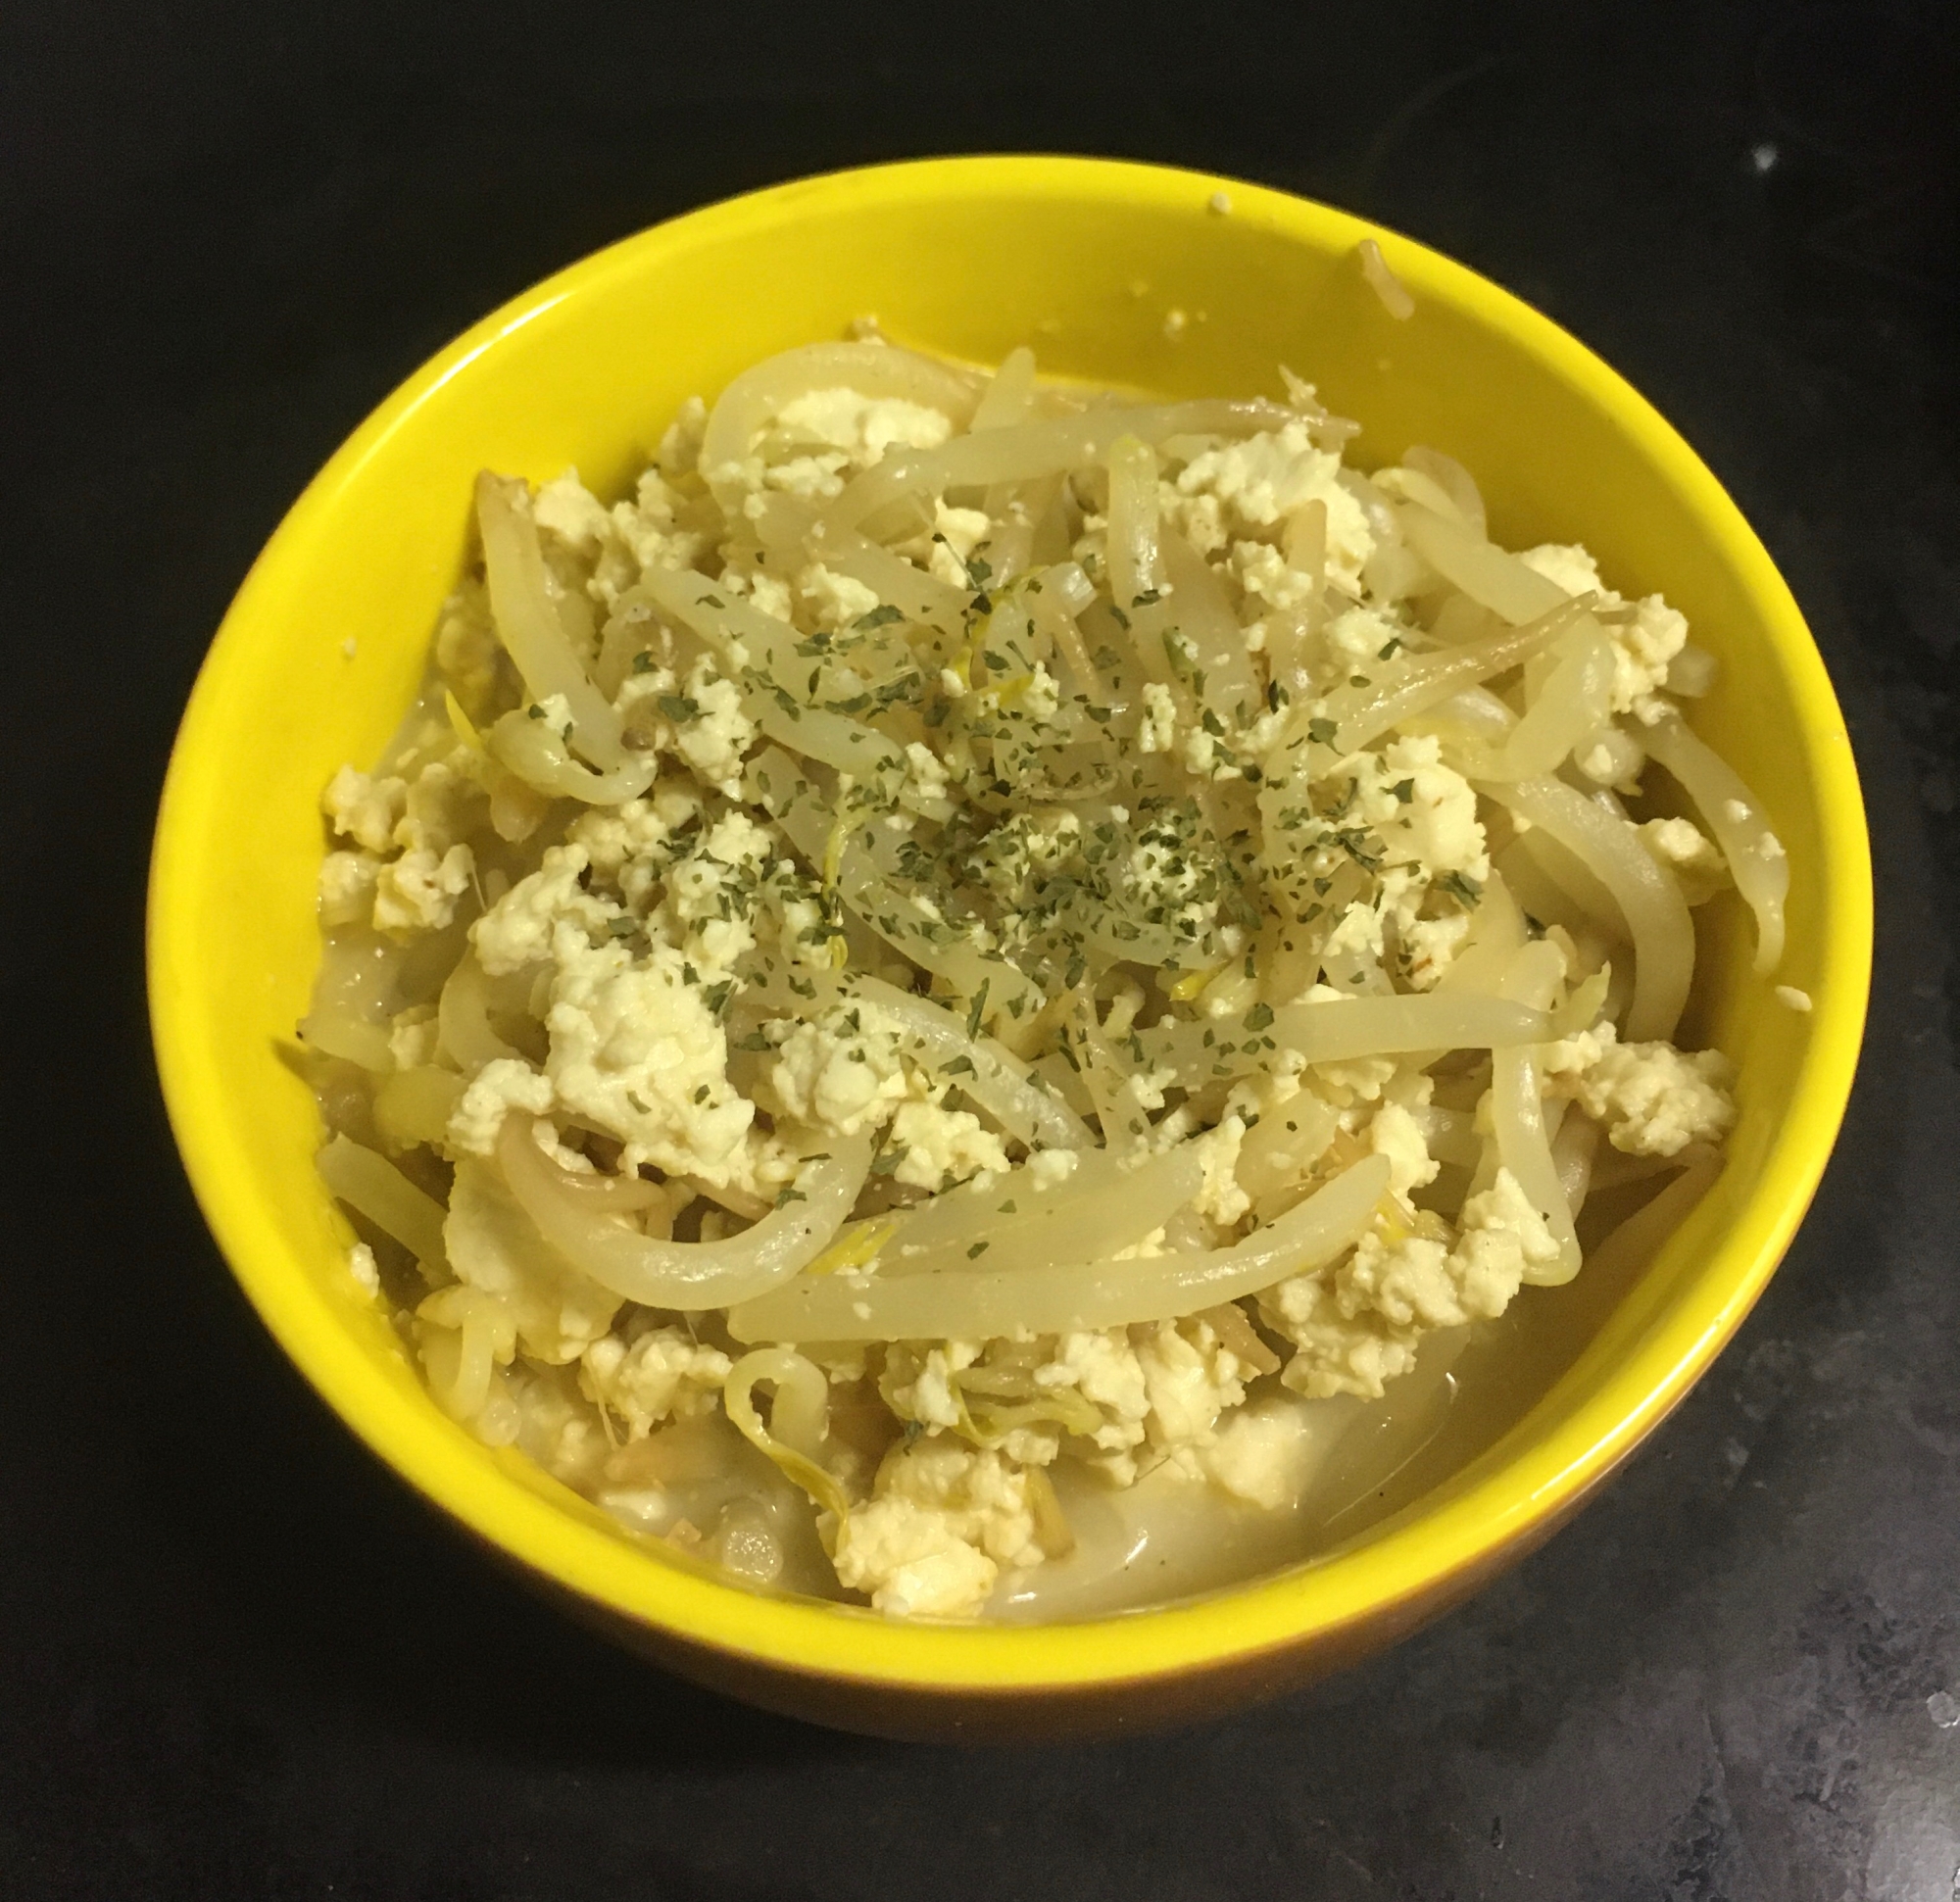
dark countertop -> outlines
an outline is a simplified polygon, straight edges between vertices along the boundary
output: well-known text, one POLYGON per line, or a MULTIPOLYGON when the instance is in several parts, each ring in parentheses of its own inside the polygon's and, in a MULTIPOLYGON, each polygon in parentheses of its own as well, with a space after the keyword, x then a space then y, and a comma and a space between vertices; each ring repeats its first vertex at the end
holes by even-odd
POLYGON ((1375 8, 1360 19, 1218 7, 1165 22, 902 15, 858 24, 654 11, 265 10, 206 3, 156 14, 16 9, 0 35, 0 378, 9 661, 5 951, 12 1221, 0 1431, 0 1894, 24 1898, 891 1898, 940 1890, 1005 1898, 1691 1898, 1951 1902, 1960 1895, 1960 1302, 1951 926, 1960 854, 1956 93, 1950 7, 1375 8), (759 1716, 661 1678, 549 1613, 465 1549, 363 1454, 285 1365, 232 1288, 184 1190, 154 1093, 140 988, 140 906, 148 829, 172 729, 203 647, 252 556, 318 463, 400 375, 505 295, 611 237, 750 184, 873 157, 1006 146, 1126 153, 1205 165, 1332 199, 1440 246, 1535 301, 1633 377, 1727 482, 1794 585, 1843 696, 1875 818, 1881 942, 1871 1030, 1850 1121, 1814 1211, 1762 1303, 1709 1377, 1601 1500, 1512 1576, 1396 1652, 1308 1693, 1189 1734, 1059 1751, 958 1752, 871 1743, 759 1716))

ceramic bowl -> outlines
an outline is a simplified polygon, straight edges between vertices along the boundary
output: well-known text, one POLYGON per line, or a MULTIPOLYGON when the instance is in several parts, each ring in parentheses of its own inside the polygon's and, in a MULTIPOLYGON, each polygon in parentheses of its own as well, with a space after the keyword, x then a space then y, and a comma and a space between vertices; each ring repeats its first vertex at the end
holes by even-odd
POLYGON ((1677 1403, 1740 1322, 1787 1247, 1821 1175, 1848 1095, 1866 1003, 1871 919, 1867 840, 1850 747, 1822 662, 1787 587, 1737 508, 1684 440, 1624 380, 1553 323, 1458 264, 1332 209, 1232 180, 1132 165, 1058 158, 977 158, 881 167, 783 185, 677 219, 580 262, 491 316, 410 378, 356 431, 295 505, 245 580, 197 681, 171 764, 155 845, 149 919, 150 990, 160 1074, 188 1173, 227 1262, 283 1348, 355 1433, 429 1501, 574 1612, 681 1674, 782 1712, 875 1732, 925 1737, 1042 1737, 1188 1719, 1303 1682, 1392 1643, 1544 1540, 1677 1403), (398 1337, 346 1272, 347 1228, 314 1172, 320 1123, 308 1089, 282 1059, 317 968, 320 786, 343 761, 373 759, 408 704, 464 552, 472 475, 485 464, 542 481, 573 463, 599 493, 621 491, 679 403, 780 348, 835 335, 869 314, 896 339, 985 364, 1027 341, 1049 372, 1186 396, 1270 392, 1285 362, 1364 427, 1353 460, 1368 467, 1420 441, 1459 456, 1480 479, 1501 543, 1585 540, 1624 593, 1663 590, 1723 665, 1694 721, 1762 795, 1792 860, 1786 982, 1815 1000, 1800 1016, 1750 974, 1748 924, 1732 899, 1704 908, 1698 979, 1683 1040, 1717 1044, 1739 1061, 1740 1114, 1725 1173, 1683 1227, 1638 1272, 1527 1294, 1514 1382, 1412 1497, 1340 1545, 1278 1575, 1166 1608, 1047 1629, 903 1625, 861 1610, 742 1590, 635 1537, 514 1452, 485 1449, 432 1404, 398 1337), (1363 279, 1355 247, 1371 235, 1415 300, 1414 317, 1397 322, 1363 279))

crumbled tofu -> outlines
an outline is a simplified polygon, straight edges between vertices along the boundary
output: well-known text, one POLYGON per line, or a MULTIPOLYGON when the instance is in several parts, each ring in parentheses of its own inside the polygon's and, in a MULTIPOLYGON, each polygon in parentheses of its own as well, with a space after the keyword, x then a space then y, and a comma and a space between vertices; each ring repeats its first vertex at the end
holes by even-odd
POLYGON ((555 1095, 551 1080, 520 1059, 500 1057, 484 1065, 468 1083, 451 1114, 445 1141, 456 1153, 487 1156, 493 1152, 505 1117, 513 1108, 542 1116, 554 1108, 555 1095))
POLYGON ((1000 1137, 968 1111, 949 1110, 931 1103, 907 1101, 901 1103, 891 1124, 891 1146, 904 1149, 894 1173, 897 1182, 935 1193, 970 1178, 981 1170, 1005 1171, 1009 1162, 1000 1137))
MULTIPOLYGON (((594 807, 578 817, 566 835, 566 844, 584 853, 581 871, 589 870, 594 885, 611 886, 634 908, 643 910, 659 899, 667 869, 686 848, 685 838, 698 824, 704 807, 700 794, 692 788, 671 782, 659 782, 648 796, 609 807, 594 807)), ((576 890, 579 873, 574 872, 568 882, 558 882, 550 897, 537 894, 535 902, 548 903, 576 890)), ((578 921, 605 929, 609 921, 604 916, 587 913, 578 921)))
POLYGON ((1689 904, 1700 904, 1733 882, 1722 852, 1691 821, 1677 816, 1649 820, 1638 829, 1650 853, 1673 872, 1689 904))
POLYGON ((633 499, 615 504, 607 513, 587 588, 594 600, 611 610, 652 570, 688 568, 707 551, 707 539, 701 532, 679 528, 676 519, 682 499, 657 468, 650 468, 640 476, 633 499))
MULTIPOLYGON (((1611 702, 1616 712, 1631 712, 1664 687, 1669 667, 1688 642, 1687 620, 1657 594, 1639 601, 1631 620, 1609 622, 1606 628, 1616 659, 1611 702)), ((1520 558, 1525 564, 1571 595, 1595 592, 1603 609, 1623 608, 1625 598, 1601 583, 1595 560, 1583 546, 1546 544, 1524 552, 1520 558)))
MULTIPOLYGON (((1172 480, 1159 481, 1159 511, 1162 521, 1178 532, 1201 555, 1209 557, 1227 548, 1229 541, 1226 508, 1217 495, 1203 491, 1187 493, 1172 480)), ((1076 548, 1075 557, 1091 573, 1100 573, 1104 562, 1102 534, 1088 535, 1076 548)))
POLYGON ((318 876, 318 906, 321 923, 328 927, 353 923, 371 918, 375 892, 382 861, 372 853, 363 851, 333 851, 324 855, 318 876))
POLYGON ((550 959, 561 929, 577 936, 609 932, 613 921, 626 915, 619 906, 586 892, 581 881, 592 859, 583 844, 548 848, 538 869, 519 881, 470 928, 470 938, 480 964, 493 978, 550 959))
POLYGON ((923 743, 911 742, 906 748, 908 786, 914 797, 921 802, 932 803, 943 801, 948 797, 951 781, 946 765, 923 743))
POLYGON ((744 1182, 755 1105, 727 1082, 725 1034, 682 952, 662 944, 656 946, 638 962, 614 943, 567 958, 562 939, 546 1021, 552 1038, 547 1069, 563 1108, 622 1139, 621 1169, 632 1171, 647 1163, 722 1186, 744 1182))
POLYGON ((626 1426, 628 1438, 635 1440, 671 1418, 693 1418, 714 1410, 732 1364, 727 1354, 699 1342, 684 1329, 656 1326, 627 1343, 610 1333, 586 1346, 580 1359, 580 1386, 589 1397, 605 1405, 626 1426))
POLYGON ((664 475, 672 476, 690 474, 697 467, 701 444, 706 432, 708 410, 702 398, 693 395, 684 402, 662 438, 658 451, 658 466, 664 475))
POLYGON ((922 449, 938 448, 952 433, 952 421, 942 413, 900 398, 870 398, 846 388, 810 391, 787 404, 775 418, 774 429, 784 436, 842 449, 856 465, 872 466, 894 446, 922 449))
POLYGON ((854 578, 836 572, 818 562, 804 570, 798 584, 798 595, 808 606, 818 628, 834 633, 844 632, 880 606, 878 592, 854 578))
POLYGON ((445 928, 454 921, 458 901, 471 888, 474 866, 470 848, 458 844, 440 856, 428 850, 412 850, 383 864, 377 873, 372 917, 376 929, 403 936, 445 928))
POLYGON ((398 777, 372 777, 344 764, 329 783, 321 803, 336 835, 351 838, 369 853, 382 854, 392 850, 394 830, 406 808, 406 783, 398 777))
POLYGON ((1144 714, 1138 733, 1138 749, 1143 755, 1170 753, 1176 743, 1176 712, 1174 700, 1168 687, 1155 682, 1147 682, 1143 687, 1144 714))
POLYGON ((738 809, 724 813, 697 836, 666 869, 664 915, 684 955, 683 964, 696 967, 697 980, 723 976, 756 943, 751 904, 778 851, 774 831, 738 809))
POLYGON ((543 962, 552 965, 545 1020, 551 1039, 546 1070, 559 1108, 619 1139, 626 1171, 647 1163, 728 1187, 758 1188, 757 1169, 765 1160, 749 1142, 756 1107, 728 1083, 726 1039, 717 1014, 734 985, 716 974, 755 941, 746 917, 732 914, 731 892, 757 881, 776 851, 772 832, 736 810, 693 838, 664 870, 666 897, 657 916, 644 920, 583 885, 597 846, 622 881, 637 836, 659 851, 671 842, 659 798, 629 818, 596 822, 588 842, 549 848, 538 870, 516 885, 471 928, 477 957, 492 977, 543 962), (649 933, 645 951, 634 948, 640 930, 649 933))
POLYGON ((1311 1430, 1298 1403, 1277 1395, 1246 1406, 1228 1416, 1199 1459, 1212 1482, 1233 1496, 1270 1511, 1295 1504, 1308 1480, 1313 1449, 1311 1430))
MULTIPOLYGON (((1192 1204, 1197 1213, 1227 1230, 1239 1222, 1250 1207, 1250 1199, 1236 1180, 1236 1169, 1248 1127, 1241 1116, 1228 1111, 1211 1130, 1194 1139, 1203 1161, 1203 1182, 1192 1204)), ((1176 1079, 1173 1071, 1153 1091, 1161 1104, 1163 1088, 1176 1079)))
POLYGON ((554 537, 571 552, 583 555, 596 554, 612 529, 612 518, 606 507, 582 485, 575 468, 569 468, 557 478, 539 487, 532 498, 532 514, 541 532, 554 537))
POLYGON ((439 1039, 439 1023, 435 1005, 418 1005, 400 1012, 392 1020, 389 1036, 390 1053, 397 1068, 404 1070, 432 1063, 435 1059, 439 1039))
POLYGON ((1396 855, 1411 853, 1430 876, 1461 871, 1480 883, 1490 875, 1484 827, 1477 816, 1475 794, 1464 777, 1441 761, 1440 743, 1434 736, 1416 736, 1394 741, 1378 756, 1359 756, 1367 764, 1358 774, 1363 811, 1369 823, 1391 843, 1396 855))
POLYGON ((897 1418, 939 1429, 957 1430, 963 1423, 964 1401, 956 1387, 956 1378, 981 1357, 982 1342, 949 1341, 929 1345, 899 1342, 888 1347, 880 1383, 880 1393, 897 1418))
POLYGON ((953 507, 941 500, 935 503, 933 537, 944 546, 961 565, 956 585, 961 585, 969 579, 963 564, 972 557, 980 543, 993 532, 992 520, 985 511, 953 507))
POLYGON ((1053 721, 1058 712, 1060 702, 1060 685, 1043 662, 1037 661, 1019 695, 1018 706, 1029 717, 1041 722, 1053 721))
POLYGON ((1151 1404, 1146 1378, 1139 1356, 1123 1331, 1066 1333, 1057 1340, 1052 1359, 1035 1371, 1033 1381, 1038 1390, 1073 1389, 1102 1415, 1102 1422, 1089 1437, 1100 1449, 1121 1454, 1143 1442, 1151 1404))
POLYGON ((777 1050, 766 1080, 767 1097, 779 1113, 847 1137, 883 1125, 910 1094, 896 1029, 871 1005, 857 1005, 829 1010, 814 1020, 796 1024, 777 1050))
POLYGON ((1572 596, 1592 592, 1604 596, 1608 593, 1599 575, 1596 561, 1583 545, 1544 544, 1520 553, 1519 559, 1527 566, 1572 596))
POLYGON ((1253 1372, 1226 1346, 1211 1324, 1200 1315, 1137 1331, 1143 1335, 1136 1351, 1151 1408, 1146 1427, 1152 1445, 1175 1454, 1211 1444, 1218 1417, 1244 1401, 1246 1381, 1253 1372))
POLYGON ((1737 1110, 1729 1089, 1734 1073, 1732 1063, 1718 1050, 1687 1053, 1664 1042, 1619 1044, 1612 1023, 1605 1021, 1584 1036, 1546 1047, 1544 1063, 1548 1094, 1571 1096, 1592 1119, 1604 1125, 1611 1145, 1629 1153, 1672 1156, 1691 1143, 1718 1144, 1735 1124, 1737 1110))
POLYGON ((1300 1276, 1285 1281, 1260 1297, 1260 1310, 1268 1325, 1297 1348, 1280 1375, 1284 1385, 1314 1399, 1348 1391, 1370 1399, 1381 1397, 1389 1382, 1412 1370, 1422 1330, 1414 1325, 1396 1325, 1377 1308, 1362 1306, 1352 1313, 1345 1312, 1330 1286, 1318 1276, 1300 1276))
POLYGON ((1415 918, 1399 924, 1398 934, 1410 982, 1417 991, 1432 990, 1467 943, 1474 921, 1469 911, 1458 911, 1435 918, 1415 918))
POLYGON ((1430 1157, 1422 1128, 1408 1109, 1397 1102, 1384 1103, 1369 1120, 1367 1141, 1371 1151, 1387 1156, 1391 1165, 1391 1188, 1396 1194, 1404 1196, 1434 1181, 1442 1166, 1430 1157))
POLYGON ((796 598, 790 583, 785 577, 757 569, 744 569, 732 566, 724 571, 721 580, 735 594, 744 598, 760 611, 787 623, 794 621, 796 598))
POLYGON ((697 709, 674 726, 673 750, 705 782, 731 798, 740 796, 742 760, 756 739, 756 728, 744 710, 741 693, 734 682, 723 677, 713 659, 704 654, 691 665, 681 698, 697 709))
POLYGON ((837 1533, 833 1561, 841 1584, 869 1594, 874 1608, 891 1616, 967 1617, 980 1610, 1003 1569, 1030 1568, 1043 1560, 1025 1474, 996 1452, 971 1448, 944 1437, 929 1437, 889 1453, 878 1471, 872 1499, 854 1508, 837 1533))
POLYGON ((1331 1271, 1293 1277, 1261 1297, 1262 1310, 1274 1327, 1293 1341, 1298 1350, 1281 1375, 1284 1384, 1315 1399, 1343 1391, 1378 1399, 1386 1383, 1410 1369, 1422 1334, 1502 1315, 1529 1271, 1556 1261, 1559 1246, 1508 1169, 1499 1169, 1492 1188, 1466 1202, 1455 1245, 1418 1235, 1388 1236, 1379 1226, 1364 1236, 1348 1257, 1331 1271))
POLYGON ((1616 661, 1613 705, 1616 710, 1635 710, 1652 704, 1658 690, 1665 686, 1669 668, 1687 644, 1688 625, 1685 617, 1656 594, 1640 600, 1633 620, 1611 629, 1616 661))
POLYGON ((1239 542, 1231 545, 1230 567, 1244 594, 1273 609, 1288 610, 1307 606, 1318 594, 1314 577, 1290 567, 1280 550, 1267 542, 1239 542))
POLYGON ((1627 760, 1621 750, 1603 736, 1580 746, 1573 754, 1573 763, 1584 776, 1598 785, 1611 787, 1625 783, 1627 775, 1627 760))
POLYGON ((1359 606, 1344 610, 1327 624, 1321 636, 1326 658, 1322 670, 1323 683, 1330 689, 1346 683, 1357 675, 1368 677, 1372 670, 1384 665, 1384 649, 1391 659, 1407 631, 1403 624, 1379 609, 1359 606))
POLYGON ((1558 1259, 1559 1248, 1546 1223, 1508 1169, 1499 1168, 1491 1189, 1465 1202, 1460 1221, 1460 1238, 1452 1258, 1458 1265, 1456 1302, 1468 1318, 1493 1318, 1503 1310, 1530 1270, 1547 1267, 1558 1259))
POLYGON ((367 775, 344 765, 329 784, 321 805, 336 836, 353 839, 359 851, 330 853, 321 868, 319 894, 322 919, 329 924, 354 922, 366 917, 379 930, 401 939, 443 928, 454 921, 458 901, 471 888, 474 866, 470 849, 457 841, 474 820, 481 788, 448 757, 426 760, 411 777, 367 775))
POLYGON ((1305 422, 1293 422, 1194 456, 1174 480, 1181 496, 1209 495, 1221 505, 1227 516, 1250 529, 1272 527, 1310 500, 1320 500, 1327 509, 1327 562, 1329 577, 1352 595, 1361 592, 1360 571, 1375 544, 1361 504, 1339 482, 1340 455, 1314 446, 1305 422))

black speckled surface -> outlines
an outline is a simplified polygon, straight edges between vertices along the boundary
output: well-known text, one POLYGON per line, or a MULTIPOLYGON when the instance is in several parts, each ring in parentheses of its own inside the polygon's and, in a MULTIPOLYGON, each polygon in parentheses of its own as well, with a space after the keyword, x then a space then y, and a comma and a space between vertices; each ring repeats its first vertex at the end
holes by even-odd
POLYGON ((1668 5, 1619 9, 1209 9, 1108 30, 1083 16, 729 20, 669 10, 129 9, 13 10, 0 24, 0 431, 8 713, 4 819, 9 1226, 0 1407, 0 1895, 26 1898, 1724 1898, 1726 1902, 1953 1902, 1960 1888, 1960 1215, 1951 947, 1960 836, 1960 418, 1955 380, 1960 154, 1951 10, 1668 5), (153 1091, 140 991, 139 917, 148 825, 172 728, 204 644, 251 557, 316 465, 396 378, 496 301, 601 241, 742 186, 858 159, 991 146, 1070 147, 1196 162, 1330 198, 1439 245, 1537 302, 1633 377, 1726 480, 1790 578, 1840 686, 1877 821, 1880 951, 1869 1047, 1846 1133, 1812 1216, 1765 1299, 1712 1374, 1604 1497, 1511 1577, 1389 1657, 1280 1705, 1172 1738, 976 1755, 868 1743, 757 1716, 660 1678, 567 1626, 453 1542, 324 1416, 234 1294, 183 1189, 153 1091))

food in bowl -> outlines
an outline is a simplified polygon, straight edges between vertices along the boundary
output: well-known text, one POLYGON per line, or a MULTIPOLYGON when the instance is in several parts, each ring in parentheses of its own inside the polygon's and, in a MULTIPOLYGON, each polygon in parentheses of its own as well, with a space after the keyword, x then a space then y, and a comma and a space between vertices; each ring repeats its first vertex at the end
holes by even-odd
POLYGON ((320 1170, 364 1229, 352 1260, 412 1340, 438 1402, 489 1443, 514 1444, 623 1522, 757 1585, 858 1599, 893 1616, 1058 1618, 1164 1599, 1296 1560, 1355 1517, 1447 1418, 1458 1368, 1523 1289, 1568 1283, 1619 1221, 1677 1221, 1713 1178, 1735 1113, 1726 1059, 1672 1043, 1694 965, 1693 908, 1732 884, 1755 915, 1758 972, 1778 965, 1788 863, 1758 802, 1683 718, 1714 668, 1661 597, 1623 600, 1581 547, 1496 548, 1470 473, 1432 450, 1363 474, 1343 460, 1353 431, 1289 372, 1283 399, 1154 404, 1041 383, 1024 349, 985 375, 870 337, 773 357, 677 416, 630 498, 605 506, 570 471, 537 488, 485 471, 474 496, 479 550, 441 617, 426 687, 372 773, 347 765, 326 790, 322 969, 304 1031, 329 1129, 320 1170), (1698 814, 1630 815, 1657 764, 1698 814))

